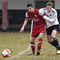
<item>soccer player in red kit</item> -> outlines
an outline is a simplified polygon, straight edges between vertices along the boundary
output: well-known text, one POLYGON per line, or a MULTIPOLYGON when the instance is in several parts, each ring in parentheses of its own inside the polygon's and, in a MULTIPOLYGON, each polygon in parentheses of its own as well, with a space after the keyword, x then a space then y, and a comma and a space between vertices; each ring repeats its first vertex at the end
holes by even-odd
POLYGON ((42 44, 42 40, 45 30, 45 21, 42 17, 41 15, 40 17, 39 10, 40 9, 34 9, 33 5, 31 4, 27 4, 28 11, 26 13, 26 17, 22 27, 20 30, 20 32, 23 32, 24 31, 24 27, 25 27, 29 19, 32 19, 34 24, 31 36, 31 41, 30 42, 32 50, 32 55, 35 55, 35 41, 36 38, 39 34, 39 40, 37 48, 37 54, 36 55, 40 55, 40 51, 42 44))

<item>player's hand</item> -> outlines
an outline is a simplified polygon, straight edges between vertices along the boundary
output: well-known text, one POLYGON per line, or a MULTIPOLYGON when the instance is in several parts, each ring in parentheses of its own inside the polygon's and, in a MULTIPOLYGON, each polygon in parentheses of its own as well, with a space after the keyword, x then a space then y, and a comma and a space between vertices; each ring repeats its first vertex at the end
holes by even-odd
POLYGON ((19 32, 22 33, 24 30, 24 28, 22 27, 19 32))
POLYGON ((50 27, 50 25, 51 24, 47 23, 47 27, 50 27))
POLYGON ((47 27, 50 27, 50 22, 48 21, 46 21, 47 27))

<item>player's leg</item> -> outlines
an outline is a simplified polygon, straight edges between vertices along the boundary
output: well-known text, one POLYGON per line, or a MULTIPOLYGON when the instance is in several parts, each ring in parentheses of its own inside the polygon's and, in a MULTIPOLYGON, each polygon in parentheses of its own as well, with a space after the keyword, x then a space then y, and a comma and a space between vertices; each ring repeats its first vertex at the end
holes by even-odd
POLYGON ((46 29, 47 33, 47 37, 48 43, 49 43, 54 46, 53 43, 53 41, 51 36, 52 32, 52 28, 54 27, 51 27, 46 29))
POLYGON ((31 45, 32 53, 35 54, 35 40, 39 33, 38 33, 37 29, 34 29, 34 27, 31 35, 31 39, 30 43, 31 45))
POLYGON ((53 40, 52 45, 56 47, 57 51, 57 54, 60 53, 60 47, 58 41, 57 37, 56 39, 57 30, 53 30, 51 36, 53 40))
POLYGON ((52 39, 51 35, 47 35, 48 44, 49 42, 52 46, 56 47, 56 43, 58 43, 56 41, 52 39))
POLYGON ((59 53, 60 53, 60 47, 57 39, 56 40, 57 29, 58 31, 58 26, 53 26, 51 27, 46 29, 47 33, 47 37, 48 41, 52 46, 56 47, 57 51, 58 49, 59 51, 56 52, 59 53))
POLYGON ((32 52, 33 55, 35 55, 35 37, 31 37, 31 41, 30 41, 32 52))
POLYGON ((56 38, 57 31, 55 30, 53 30, 51 36, 52 40, 53 38, 52 45, 55 46, 57 49, 57 46, 59 46, 58 40, 56 38))
POLYGON ((52 34, 51 35, 47 35, 48 42, 53 46, 56 47, 57 51, 57 54, 60 54, 60 47, 57 39, 56 38, 56 31, 53 30, 52 34), (52 41, 52 39, 53 39, 53 40, 52 41))
POLYGON ((54 27, 51 27, 47 29, 47 38, 49 43, 55 47, 58 45, 58 42, 56 38, 57 30, 54 30, 54 27))
POLYGON ((42 40, 45 30, 45 26, 43 25, 44 26, 40 26, 39 31, 39 39, 37 47, 37 55, 40 55, 40 51, 42 44, 42 42, 43 38, 42 40))
POLYGON ((39 39, 37 49, 37 54, 35 55, 40 55, 40 52, 42 44, 42 40, 44 33, 40 33, 39 35, 39 39))

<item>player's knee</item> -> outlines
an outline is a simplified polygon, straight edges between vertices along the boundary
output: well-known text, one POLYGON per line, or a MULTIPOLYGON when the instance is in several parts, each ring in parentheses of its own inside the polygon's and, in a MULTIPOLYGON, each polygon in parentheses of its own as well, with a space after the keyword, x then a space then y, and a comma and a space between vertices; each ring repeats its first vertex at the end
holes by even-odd
POLYGON ((40 33, 38 38, 41 39, 42 39, 44 34, 42 33, 40 33))
POLYGON ((53 35, 50 36, 53 38, 57 37, 53 34, 53 35))
POLYGON ((44 37, 42 36, 37 37, 40 39, 41 39, 44 37))
POLYGON ((35 40, 35 38, 31 38, 31 41, 29 42, 33 43, 35 40))

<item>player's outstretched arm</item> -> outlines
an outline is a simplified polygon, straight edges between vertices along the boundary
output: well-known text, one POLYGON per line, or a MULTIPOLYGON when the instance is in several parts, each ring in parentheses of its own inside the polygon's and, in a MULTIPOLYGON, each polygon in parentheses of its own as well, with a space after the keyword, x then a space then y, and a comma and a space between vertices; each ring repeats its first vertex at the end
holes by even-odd
POLYGON ((25 20, 22 27, 19 32, 21 32, 19 33, 23 32, 26 25, 28 21, 26 18, 25 20))
POLYGON ((49 21, 50 22, 54 22, 55 20, 55 18, 50 18, 45 15, 46 16, 43 16, 44 19, 49 21))

